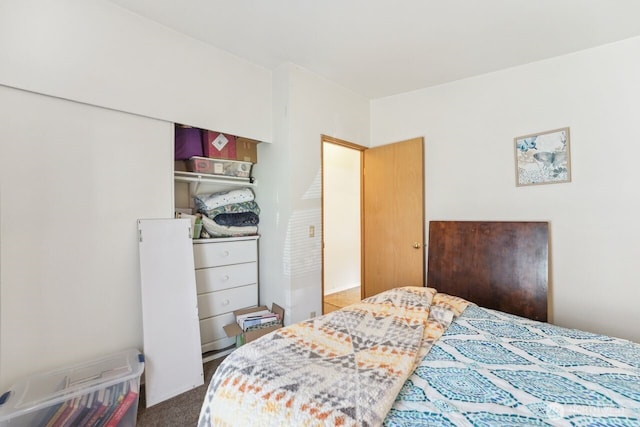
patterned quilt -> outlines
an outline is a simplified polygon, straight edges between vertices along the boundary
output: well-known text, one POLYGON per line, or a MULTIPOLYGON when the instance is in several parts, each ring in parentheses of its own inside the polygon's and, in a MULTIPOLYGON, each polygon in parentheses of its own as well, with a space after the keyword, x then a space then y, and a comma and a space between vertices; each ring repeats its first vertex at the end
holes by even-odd
POLYGON ((460 314, 469 303, 461 299, 442 294, 431 288, 406 287, 387 291, 341 310, 280 329, 236 350, 223 361, 211 380, 200 415, 199 426, 324 426, 380 426, 405 382, 434 343, 444 332, 455 316, 460 314))
POLYGON ((411 377, 405 383, 397 399, 384 422, 385 426, 574 426, 640 426, 640 345, 624 340, 558 327, 470 305, 434 346, 411 377))

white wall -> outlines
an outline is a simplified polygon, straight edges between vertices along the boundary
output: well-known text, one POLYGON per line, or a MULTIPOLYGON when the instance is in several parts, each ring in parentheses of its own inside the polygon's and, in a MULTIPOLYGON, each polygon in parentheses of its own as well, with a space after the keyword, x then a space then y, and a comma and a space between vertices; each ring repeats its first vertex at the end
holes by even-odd
POLYGON ((0 84, 142 115, 271 142, 271 73, 265 69, 143 18, 104 0, 60 0, 54 1, 24 0, 1 0, 0 8, 0 84))
POLYGON ((323 168, 323 194, 324 252, 324 295, 335 293, 361 285, 361 223, 360 164, 361 152, 357 150, 331 143, 325 142, 323 146, 322 164, 323 168))
POLYGON ((259 299, 261 304, 269 306, 274 302, 285 309, 285 324, 290 324, 291 309, 290 277, 288 265, 284 260, 287 234, 287 216, 291 209, 289 182, 291 178, 290 167, 291 161, 291 152, 288 123, 289 98, 290 94, 288 66, 284 66, 273 73, 273 112, 274 122, 273 131, 275 144, 257 144, 258 163, 254 165, 252 172, 257 181, 256 200, 261 209, 259 229, 259 299))
POLYGON ((640 341, 640 311, 637 306, 640 295, 638 264, 640 234, 640 199, 637 188, 640 178, 637 162, 640 152, 638 118, 640 114, 640 37, 615 44, 431 88, 373 101, 371 111, 373 146, 418 135, 425 136, 426 200, 427 220, 542 220, 550 222, 551 277, 550 294, 553 321, 557 324, 640 341), (515 187, 514 136, 570 126, 572 183, 522 187, 515 187))
POLYGON ((277 143, 259 145, 259 162, 255 172, 259 183, 257 201, 263 209, 260 225, 261 240, 260 247, 261 262, 260 269, 261 303, 268 304, 284 300, 286 323, 296 322, 308 318, 311 312, 321 313, 321 176, 320 171, 321 133, 330 136, 367 146, 369 141, 369 104, 367 100, 335 84, 292 64, 286 64, 274 72, 274 133, 277 143), (316 229, 315 237, 309 237, 308 228, 311 224, 316 229))

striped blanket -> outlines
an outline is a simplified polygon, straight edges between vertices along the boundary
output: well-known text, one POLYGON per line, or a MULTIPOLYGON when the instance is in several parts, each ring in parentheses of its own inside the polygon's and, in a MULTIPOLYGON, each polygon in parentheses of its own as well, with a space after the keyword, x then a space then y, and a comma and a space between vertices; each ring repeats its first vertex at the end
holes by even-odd
POLYGON ((404 383, 436 340, 442 335, 455 316, 459 315, 469 304, 462 299, 438 293, 434 288, 406 287, 387 291, 338 311, 280 329, 240 348, 226 358, 212 378, 200 413, 199 426, 314 426, 318 425, 353 426, 380 426, 404 383))

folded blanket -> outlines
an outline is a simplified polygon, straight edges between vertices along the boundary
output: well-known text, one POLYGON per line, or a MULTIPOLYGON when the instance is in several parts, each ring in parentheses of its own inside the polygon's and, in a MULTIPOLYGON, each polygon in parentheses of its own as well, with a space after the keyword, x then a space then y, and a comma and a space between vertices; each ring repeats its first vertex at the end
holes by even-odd
POLYGON ((203 215, 202 220, 202 224, 205 231, 212 237, 233 237, 253 235, 257 235, 257 226, 227 226, 218 224, 213 220, 203 215))
POLYGON ((318 425, 373 426, 381 425, 402 386, 422 357, 442 334, 455 315, 462 311, 468 303, 462 299, 441 295, 433 288, 407 287, 390 290, 340 310, 280 329, 240 348, 226 358, 217 370, 212 379, 200 413, 199 426, 223 425, 308 426, 318 425))
POLYGON ((240 227, 258 225, 259 221, 259 216, 252 212, 243 212, 239 213, 228 213, 220 214, 216 215, 213 219, 215 223, 219 225, 228 226, 236 226, 240 227))
POLYGON ((198 211, 209 211, 221 206, 237 203, 252 201, 255 197, 253 191, 249 188, 242 188, 224 192, 220 192, 204 195, 198 195, 193 198, 198 211))
POLYGON ((206 215, 212 219, 221 214, 232 213, 244 213, 249 212, 258 215, 260 214, 260 209, 258 205, 255 201, 250 201, 237 203, 233 203, 220 206, 216 207, 212 209, 208 209, 206 205, 201 201, 195 198, 197 211, 201 213, 206 215))

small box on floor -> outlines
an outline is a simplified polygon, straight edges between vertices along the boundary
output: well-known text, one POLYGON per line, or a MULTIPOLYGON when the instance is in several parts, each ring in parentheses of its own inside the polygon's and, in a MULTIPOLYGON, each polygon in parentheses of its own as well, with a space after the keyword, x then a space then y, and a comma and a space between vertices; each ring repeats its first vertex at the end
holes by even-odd
POLYGON ((228 337, 235 337, 237 347, 254 340, 270 332, 277 330, 283 326, 284 316, 284 309, 273 302, 271 311, 267 306, 261 306, 233 311, 236 322, 223 327, 225 332, 228 337))
POLYGON ((0 397, 0 426, 5 427, 50 426, 67 425, 90 426, 98 425, 111 427, 118 426, 135 426, 136 423, 140 378, 144 368, 144 358, 136 349, 130 349, 118 353, 60 369, 31 376, 15 384, 0 397))

